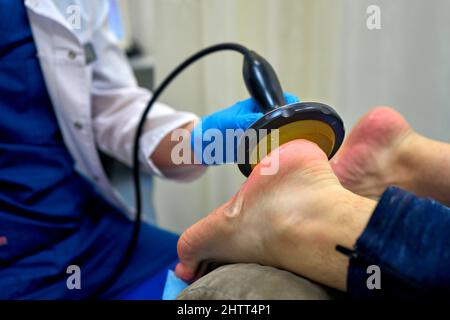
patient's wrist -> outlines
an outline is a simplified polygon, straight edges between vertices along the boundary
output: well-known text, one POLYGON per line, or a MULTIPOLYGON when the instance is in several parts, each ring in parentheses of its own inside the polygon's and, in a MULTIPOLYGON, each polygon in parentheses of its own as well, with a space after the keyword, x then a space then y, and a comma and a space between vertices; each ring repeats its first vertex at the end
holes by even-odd
POLYGON ((356 195, 342 188, 343 189, 331 195, 324 195, 333 199, 322 199, 322 203, 318 204, 318 212, 308 221, 304 221, 300 224, 294 225, 288 233, 285 245, 289 243, 291 252, 284 250, 290 255, 281 255, 285 258, 281 263, 283 268, 304 276, 318 282, 340 290, 345 291, 348 265, 348 258, 335 250, 336 244, 351 248, 363 231, 376 205, 375 201, 356 195))

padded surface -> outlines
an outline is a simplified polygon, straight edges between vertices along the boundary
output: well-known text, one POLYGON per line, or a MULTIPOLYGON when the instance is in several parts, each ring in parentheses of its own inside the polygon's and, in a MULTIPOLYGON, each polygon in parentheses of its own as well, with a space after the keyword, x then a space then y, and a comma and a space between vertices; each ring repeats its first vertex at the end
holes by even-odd
POLYGON ((232 264, 220 267, 201 278, 180 293, 177 299, 182 300, 211 300, 246 299, 251 300, 255 299, 280 300, 329 300, 337 298, 343 294, 340 292, 320 285, 294 274, 286 271, 270 267, 253 264, 232 264))

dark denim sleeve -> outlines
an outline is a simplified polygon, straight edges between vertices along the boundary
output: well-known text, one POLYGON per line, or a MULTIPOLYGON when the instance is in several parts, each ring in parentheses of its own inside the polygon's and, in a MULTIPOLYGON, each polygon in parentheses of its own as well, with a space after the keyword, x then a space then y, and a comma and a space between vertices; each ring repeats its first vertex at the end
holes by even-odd
POLYGON ((431 199, 419 198, 413 194, 391 186, 383 194, 366 228, 356 243, 350 262, 347 283, 349 296, 357 298, 416 298, 438 296, 450 296, 450 208, 444 206, 431 199), (368 289, 367 281, 374 271, 368 272, 367 267, 376 264, 380 269, 380 289, 368 289))

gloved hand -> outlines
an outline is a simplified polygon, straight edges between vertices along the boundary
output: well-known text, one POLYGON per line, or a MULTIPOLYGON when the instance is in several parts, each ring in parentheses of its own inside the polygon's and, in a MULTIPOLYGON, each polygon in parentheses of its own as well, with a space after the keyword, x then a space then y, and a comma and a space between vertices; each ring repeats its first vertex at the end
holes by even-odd
MULTIPOLYGON (((263 116, 261 110, 253 98, 238 102, 227 108, 215 112, 202 118, 200 122, 194 128, 191 135, 191 146, 194 152, 197 161, 201 161, 202 164, 209 165, 236 162, 237 156, 237 139, 234 134, 228 133, 228 140, 232 139, 235 141, 227 141, 227 130, 231 129, 232 133, 239 129, 245 131, 253 123, 263 116), (231 150, 226 148, 230 146, 234 146, 231 150), (215 154, 220 151, 222 154, 215 154)), ((298 102, 298 98, 286 92, 284 96, 287 104, 298 102)))

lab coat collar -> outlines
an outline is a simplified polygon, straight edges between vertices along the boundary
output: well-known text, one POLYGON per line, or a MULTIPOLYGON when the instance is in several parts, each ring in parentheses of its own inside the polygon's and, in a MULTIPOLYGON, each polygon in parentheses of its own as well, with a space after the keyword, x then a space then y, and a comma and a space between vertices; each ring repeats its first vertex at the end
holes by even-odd
POLYGON ((24 3, 27 8, 36 14, 44 17, 56 22, 61 25, 73 34, 81 44, 85 43, 92 38, 92 34, 94 30, 101 27, 100 23, 108 13, 109 7, 109 2, 96 0, 94 0, 99 2, 95 4, 97 11, 96 15, 90 18, 86 10, 86 2, 80 1, 74 1, 72 0, 63 2, 66 5, 61 5, 58 7, 53 0, 25 0, 24 3), (82 24, 87 24, 80 32, 76 32, 69 23, 67 18, 64 14, 62 8, 66 8, 70 5, 79 5, 82 24))
POLYGON ((25 0, 25 6, 36 14, 40 15, 57 22, 62 25, 69 30, 73 30, 72 29, 65 18, 52 1, 32 0, 25 0))

